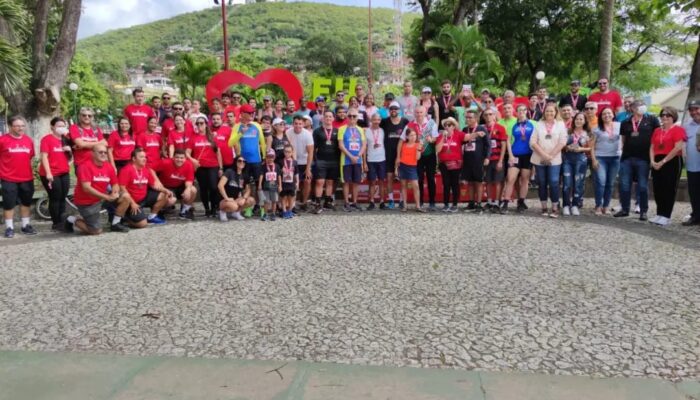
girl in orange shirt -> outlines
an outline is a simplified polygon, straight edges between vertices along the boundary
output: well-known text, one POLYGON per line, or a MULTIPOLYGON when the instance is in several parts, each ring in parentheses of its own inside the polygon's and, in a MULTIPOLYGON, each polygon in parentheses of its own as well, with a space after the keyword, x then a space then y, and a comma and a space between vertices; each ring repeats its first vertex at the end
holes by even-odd
MULTIPOLYGON (((401 181, 401 191, 402 199, 407 199, 406 194, 407 185, 410 184, 412 187, 414 200, 416 207, 416 211, 421 212, 426 212, 426 210, 422 209, 419 203, 420 199, 418 181, 417 164, 423 150, 423 144, 417 141, 417 132, 411 128, 407 128, 406 141, 401 147, 401 151, 395 163, 395 174, 398 175, 401 181)), ((408 210, 405 204, 401 209, 402 213, 408 210)))

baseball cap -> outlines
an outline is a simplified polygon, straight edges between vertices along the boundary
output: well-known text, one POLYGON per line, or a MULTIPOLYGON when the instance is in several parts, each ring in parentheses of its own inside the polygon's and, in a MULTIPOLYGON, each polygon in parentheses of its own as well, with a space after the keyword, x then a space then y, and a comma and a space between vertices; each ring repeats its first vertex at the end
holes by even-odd
POLYGON ((489 94, 491 93, 489 89, 485 88, 483 89, 482 89, 480 93, 489 93, 489 94))
POLYGON ((313 122, 313 119, 308 115, 303 115, 303 117, 304 119, 309 121, 312 122, 313 122))
POLYGON ((263 95, 263 100, 266 101, 271 101, 272 99, 272 97, 268 95, 264 96, 263 95))
POLYGON ((393 100, 395 99, 395 95, 393 93, 389 92, 384 95, 384 99, 387 100, 393 100))
POLYGON ((423 87, 421 91, 421 93, 432 93, 432 89, 429 87, 423 87))
POLYGON ((325 102, 326 100, 325 96, 318 96, 317 98, 316 96, 315 102, 321 102, 321 101, 325 102))
POLYGON ((255 109, 252 105, 248 104, 246 104, 242 106, 241 105, 240 112, 245 113, 255 113, 255 109))
POLYGON ((570 84, 570 85, 575 86, 581 86, 581 81, 579 80, 572 80, 570 84))
POLYGON ((285 123, 285 121, 283 119, 279 118, 275 118, 272 122, 273 125, 277 125, 281 123, 285 123))
POLYGON ((396 108, 394 109, 399 109, 401 108, 399 103, 395 101, 394 101, 390 103, 389 108, 389 109, 396 108))
POLYGON ((269 157, 276 157, 276 153, 275 150, 271 149, 269 149, 266 154, 268 158, 269 157))
POLYGON ((691 108, 700 107, 700 100, 696 99, 689 101, 688 107, 689 109, 691 108))

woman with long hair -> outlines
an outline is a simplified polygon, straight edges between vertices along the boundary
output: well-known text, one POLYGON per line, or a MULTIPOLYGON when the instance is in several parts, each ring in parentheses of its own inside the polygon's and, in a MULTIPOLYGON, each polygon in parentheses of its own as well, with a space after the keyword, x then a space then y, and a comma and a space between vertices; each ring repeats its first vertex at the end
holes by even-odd
POLYGON ((236 156, 234 163, 234 167, 226 170, 220 178, 218 182, 218 190, 221 197, 219 216, 222 222, 228 221, 228 213, 233 213, 233 219, 240 220, 246 219, 241 215, 240 210, 251 207, 255 205, 255 200, 251 195, 251 184, 254 188, 254 183, 245 171, 246 161, 242 156, 236 156))
POLYGON ((563 215, 567 216, 569 215, 580 216, 579 206, 584 193, 585 176, 587 168, 587 161, 586 152, 591 150, 588 124, 584 112, 579 112, 573 117, 572 121, 563 155, 562 173, 563 177, 563 187, 562 191, 563 201, 563 215))
POLYGON ((185 121, 186 121, 184 117, 180 115, 175 115, 173 118, 175 129, 169 133, 167 138, 168 148, 168 157, 172 159, 175 149, 187 149, 190 145, 191 138, 187 131, 186 132, 185 121))
POLYGON ((195 175, 198 183, 201 200, 205 209, 205 217, 212 217, 216 215, 220 200, 218 190, 218 181, 223 173, 223 164, 221 155, 213 134, 209 128, 206 118, 198 118, 196 122, 195 131, 195 135, 191 138, 187 152, 187 156, 193 164, 196 170, 195 175))
POLYGON ((527 209, 525 202, 527 196, 532 166, 531 160, 532 150, 529 145, 531 137, 535 130, 535 124, 527 118, 528 108, 522 104, 517 107, 517 120, 513 126, 510 134, 511 140, 507 142, 508 158, 508 169, 504 191, 504 195, 503 204, 501 208, 501 213, 504 214, 508 212, 508 204, 512 197, 515 184, 517 179, 519 184, 517 212, 521 212, 527 209))
POLYGON ((369 93, 364 97, 363 104, 360 108, 360 110, 365 112, 370 117, 377 113, 378 113, 379 109, 377 108, 375 104, 375 100, 373 94, 369 93))
POLYGON ((534 134, 530 137, 530 146, 533 150, 531 161, 535 166, 538 185, 538 192, 542 210, 542 215, 557 218, 559 214, 559 185, 562 160, 562 150, 567 142, 568 135, 565 125, 561 120, 557 120, 558 110, 555 104, 547 104, 544 109, 542 119, 537 123, 534 134), (548 208, 548 200, 551 201, 551 213, 548 208))
POLYGON ((363 128, 367 128, 369 126, 370 122, 368 115, 366 112, 360 109, 360 104, 359 100, 356 96, 352 96, 349 100, 349 109, 356 109, 358 113, 358 118, 357 125, 363 128))
POLYGON ((443 195, 444 205, 443 212, 457 212, 460 195, 460 176, 462 168, 462 153, 461 149, 465 134, 458 127, 458 123, 453 117, 448 117, 441 122, 444 129, 441 133, 436 142, 436 152, 438 153, 439 169, 442 177, 443 187, 443 195), (450 197, 453 201, 450 207, 450 197))
POLYGON ((603 215, 608 213, 612 195, 612 189, 619 169, 621 144, 620 137, 620 124, 614 120, 615 116, 611 107, 604 107, 599 114, 598 119, 598 126, 594 128, 592 134, 591 153, 592 167, 595 172, 595 215, 603 215))
POLYGON ((108 149, 108 158, 110 163, 115 169, 117 173, 125 166, 131 162, 131 155, 136 146, 136 144, 132 132, 132 128, 129 121, 125 116, 118 119, 117 129, 111 133, 107 141, 108 149))

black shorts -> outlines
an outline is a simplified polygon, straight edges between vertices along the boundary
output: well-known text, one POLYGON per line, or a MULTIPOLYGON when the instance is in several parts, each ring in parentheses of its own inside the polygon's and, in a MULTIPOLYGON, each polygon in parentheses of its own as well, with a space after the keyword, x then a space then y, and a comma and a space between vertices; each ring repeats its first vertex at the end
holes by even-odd
POLYGON ((146 197, 139 203, 140 209, 138 213, 132 215, 132 211, 130 207, 127 210, 125 214, 124 219, 134 223, 137 223, 147 218, 147 217, 144 211, 144 207, 152 208, 158 200, 159 192, 153 189, 149 188, 147 191, 146 197))
POLYGON ((531 169, 532 165, 531 160, 531 154, 525 154, 527 155, 517 156, 513 156, 517 159, 517 163, 516 163, 512 166, 509 165, 509 168, 517 168, 521 170, 526 169, 524 170, 528 170, 531 169))
POLYGON ((505 165, 499 172, 497 169, 498 160, 491 160, 489 164, 485 169, 485 179, 487 183, 499 183, 503 181, 505 177, 505 169, 506 171, 505 165))
POLYGON ((255 182, 259 182, 259 178, 263 173, 263 167, 262 163, 246 163, 245 169, 245 173, 255 182))
POLYGON ((386 153, 386 162, 385 160, 386 170, 387 174, 391 174, 393 175, 395 171, 395 164, 397 156, 396 154, 387 150, 386 153))
POLYGON ((19 204, 27 207, 31 206, 34 192, 34 184, 33 180, 24 182, 11 182, 4 180, 0 181, 3 205, 4 210, 12 210, 19 204))
POLYGON ((182 200, 182 196, 186 188, 187 187, 183 184, 178 187, 172 188, 168 187, 167 189, 171 191, 176 199, 182 200))
POLYGON ((461 180, 469 182, 484 182, 484 172, 483 161, 477 160, 464 160, 461 175, 461 180))
POLYGON ((305 177, 306 165, 299 165, 297 164, 296 168, 298 176, 299 176, 299 181, 301 182, 305 181, 305 177))
POLYGON ((328 180, 337 181, 339 177, 339 164, 326 161, 320 161, 320 160, 316 162, 314 170, 314 179, 328 180))
POLYGON ((279 196, 282 197, 295 197, 296 195, 296 190, 295 190, 284 189, 280 191, 279 196))

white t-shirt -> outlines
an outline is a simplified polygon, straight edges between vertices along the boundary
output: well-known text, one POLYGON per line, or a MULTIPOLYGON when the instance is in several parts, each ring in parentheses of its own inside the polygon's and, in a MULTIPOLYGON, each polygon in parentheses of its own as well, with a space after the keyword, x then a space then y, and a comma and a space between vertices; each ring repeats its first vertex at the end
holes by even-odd
POLYGON ((305 166, 307 163, 308 156, 307 145, 314 145, 313 136, 308 130, 304 129, 299 134, 295 133, 293 128, 287 129, 287 136, 295 149, 296 155, 297 164, 305 166))
POLYGON ((378 128, 375 130, 371 128, 365 128, 365 134, 367 141, 367 162, 382 162, 386 161, 385 149, 384 144, 384 132, 382 128, 378 128))

